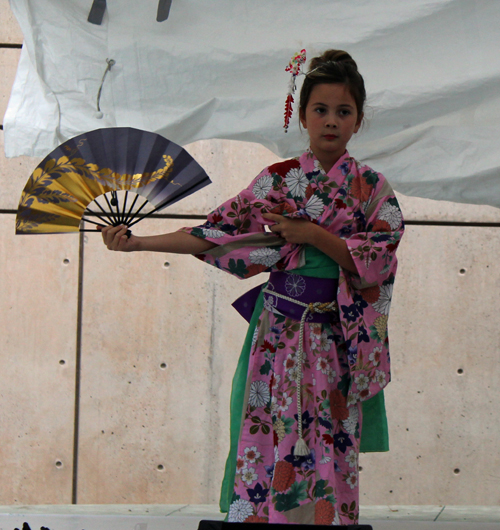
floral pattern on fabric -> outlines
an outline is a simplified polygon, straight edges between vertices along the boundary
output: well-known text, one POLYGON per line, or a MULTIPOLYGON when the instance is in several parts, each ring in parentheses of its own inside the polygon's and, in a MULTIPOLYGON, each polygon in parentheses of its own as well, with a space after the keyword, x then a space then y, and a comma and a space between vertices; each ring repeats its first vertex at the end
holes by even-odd
MULTIPOLYGON (((306 322, 304 330, 304 361, 301 379, 297 367, 299 322, 275 312, 272 304, 266 304, 255 329, 247 380, 246 402, 238 448, 234 494, 229 509, 228 521, 325 524, 352 524, 357 521, 359 508, 358 459, 361 428, 361 402, 375 395, 390 381, 387 324, 397 263, 395 253, 403 234, 403 219, 394 193, 382 175, 358 163, 346 153, 327 174, 310 151, 299 157, 267 167, 247 188, 212 212, 203 226, 183 230, 219 245, 198 258, 240 278, 246 278, 265 271, 292 270, 303 265, 303 247, 289 243, 264 229, 270 222, 261 216, 268 211, 289 217, 308 219, 345 240, 357 269, 357 275, 341 269, 337 296, 339 318, 322 324, 306 322), (310 452, 306 457, 294 455, 299 420, 310 452), (302 418, 297 415, 297 387, 302 395, 302 418)), ((295 295, 308 288, 292 276, 285 288, 295 295)))

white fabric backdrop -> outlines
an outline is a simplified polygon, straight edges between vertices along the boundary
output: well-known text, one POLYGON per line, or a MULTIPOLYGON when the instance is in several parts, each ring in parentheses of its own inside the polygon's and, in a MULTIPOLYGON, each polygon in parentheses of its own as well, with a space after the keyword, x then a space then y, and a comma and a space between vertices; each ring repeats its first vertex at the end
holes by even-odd
POLYGON ((346 49, 353 55, 366 82, 368 94, 367 124, 350 145, 350 153, 384 173, 398 190, 409 195, 500 206, 500 1, 492 0, 304 0, 173 0, 168 21, 156 23, 157 1, 108 0, 108 10, 100 27, 86 21, 93 0, 10 0, 25 37, 20 63, 4 122, 6 156, 43 156, 64 140, 86 131, 107 126, 131 126, 159 133, 180 144, 208 138, 235 139, 261 143, 282 157, 299 154, 307 144, 307 137, 299 131, 296 113, 287 134, 282 129, 284 104, 289 74, 283 71, 293 53, 305 47, 309 58, 328 48, 346 49), (108 57, 117 62, 106 78, 101 97, 102 120, 95 117, 96 97, 108 57))

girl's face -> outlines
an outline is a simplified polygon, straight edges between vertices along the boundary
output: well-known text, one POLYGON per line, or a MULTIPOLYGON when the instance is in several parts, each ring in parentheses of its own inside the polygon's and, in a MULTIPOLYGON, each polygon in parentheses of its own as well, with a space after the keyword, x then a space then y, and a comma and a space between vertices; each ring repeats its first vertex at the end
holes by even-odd
POLYGON ((322 165, 327 173, 335 163, 344 153, 348 142, 354 133, 358 132, 363 116, 358 116, 355 101, 345 84, 328 84, 317 84, 312 89, 306 109, 300 113, 300 120, 303 127, 308 130, 311 149, 322 165))

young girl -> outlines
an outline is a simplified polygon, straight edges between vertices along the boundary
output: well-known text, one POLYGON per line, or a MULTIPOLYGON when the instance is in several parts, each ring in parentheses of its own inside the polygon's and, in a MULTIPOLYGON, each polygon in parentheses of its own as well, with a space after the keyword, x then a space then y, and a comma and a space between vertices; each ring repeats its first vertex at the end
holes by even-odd
POLYGON ((365 98, 364 82, 353 59, 345 51, 331 50, 312 60, 300 94, 300 123, 309 134, 310 148, 298 158, 284 161, 264 169, 244 191, 212 212, 204 225, 158 236, 126 238, 126 227, 103 228, 103 240, 109 249, 125 251, 143 250, 195 254, 202 260, 243 279, 262 272, 272 272, 266 285, 240 299, 237 305, 249 314, 250 325, 233 383, 231 402, 231 445, 221 497, 221 507, 231 522, 250 522, 329 524, 354 524, 359 519, 358 464, 362 423, 362 402, 377 404, 384 413, 381 391, 390 380, 387 323, 396 267, 395 252, 403 233, 403 218, 393 191, 382 175, 352 159, 345 147, 362 123, 365 98))

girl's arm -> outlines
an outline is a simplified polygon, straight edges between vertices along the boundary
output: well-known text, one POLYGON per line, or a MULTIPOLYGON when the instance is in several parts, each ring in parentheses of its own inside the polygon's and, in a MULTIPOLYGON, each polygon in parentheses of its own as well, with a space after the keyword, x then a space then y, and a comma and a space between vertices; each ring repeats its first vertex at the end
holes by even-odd
POLYGON ((131 235, 129 239, 126 235, 127 227, 122 225, 115 227, 105 227, 101 229, 103 240, 109 250, 128 252, 133 251, 147 251, 186 254, 197 254, 202 253, 216 246, 215 244, 184 232, 175 232, 153 236, 146 236, 142 237, 131 235))
POLYGON ((357 274, 357 269, 352 258, 345 241, 337 236, 329 232, 320 226, 304 219, 290 219, 277 214, 266 213, 263 217, 277 223, 270 227, 271 231, 279 234, 290 243, 299 244, 309 244, 314 246, 338 263, 340 267, 353 273, 357 274))

